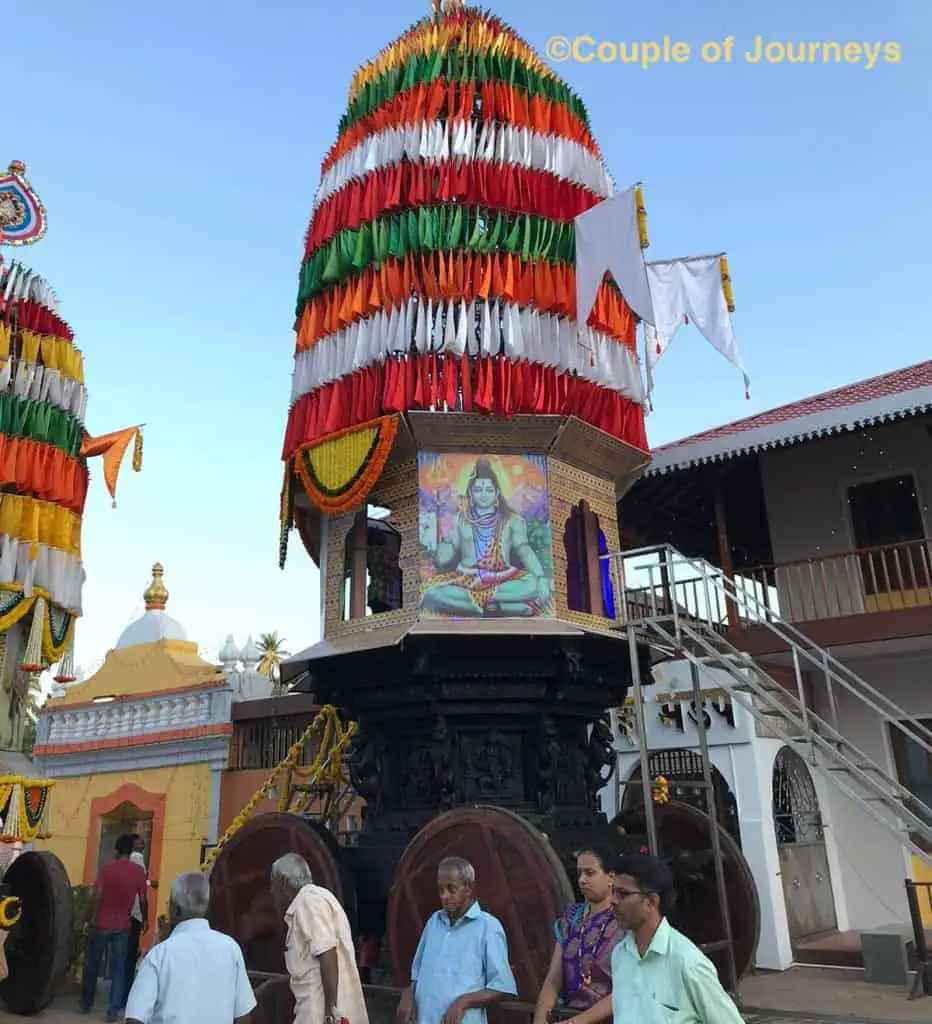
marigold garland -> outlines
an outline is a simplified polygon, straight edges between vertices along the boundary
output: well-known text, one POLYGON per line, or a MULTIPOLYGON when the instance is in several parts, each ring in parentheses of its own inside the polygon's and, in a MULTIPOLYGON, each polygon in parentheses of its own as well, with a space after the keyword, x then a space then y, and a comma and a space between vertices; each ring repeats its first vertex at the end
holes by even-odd
POLYGON ((19 897, 9 896, 4 898, 0 899, 0 929, 5 930, 9 930, 19 922, 22 916, 22 902, 19 897))
POLYGON ((324 441, 302 447, 296 454, 295 461, 296 470, 308 497, 318 508, 330 514, 341 514, 361 505, 380 476, 390 454, 397 434, 398 420, 397 416, 385 416, 376 420, 330 434, 324 441))
POLYGON ((670 801, 669 788, 669 782, 664 776, 658 775, 655 779, 652 785, 653 799, 655 803, 661 806, 666 804, 670 801))
MULTIPOLYGON (((45 663, 40 669, 55 663, 63 656, 75 629, 76 617, 73 611, 65 609, 53 601, 48 591, 34 586, 32 596, 25 598, 22 584, 0 584, 0 599, 5 610, 0 613, 0 635, 38 610, 43 611, 42 628, 42 653, 45 663), (61 617, 64 624, 64 629, 53 633, 52 622, 53 615, 61 617), (44 603, 44 608, 39 608, 40 601, 44 603)), ((0 807, 2 807, 2 790, 0 790, 0 807)))
POLYGON ((723 254, 719 260, 723 291, 725 296, 728 311, 731 313, 735 311, 734 299, 732 288, 732 284, 727 257, 723 254))
POLYGON ((49 790, 55 785, 54 780, 32 780, 21 777, 0 777, 0 809, 3 813, 3 822, 0 831, 0 842, 10 843, 21 842, 30 843, 40 836, 43 820, 48 809, 49 790), (4 811, 4 800, 6 796, 6 807, 4 811))
POLYGON ((228 828, 215 847, 209 852, 201 866, 202 871, 208 871, 219 854, 235 833, 251 818, 259 804, 284 777, 283 794, 285 798, 284 806, 280 795, 278 803, 280 809, 287 809, 287 790, 292 772, 296 769, 302 751, 309 738, 323 727, 323 734, 318 752, 312 764, 306 769, 300 769, 299 773, 312 783, 324 785, 336 781, 342 776, 344 754, 357 730, 357 723, 351 722, 344 728, 336 708, 331 705, 324 705, 299 739, 293 744, 285 758, 275 767, 260 789, 256 791, 228 828))

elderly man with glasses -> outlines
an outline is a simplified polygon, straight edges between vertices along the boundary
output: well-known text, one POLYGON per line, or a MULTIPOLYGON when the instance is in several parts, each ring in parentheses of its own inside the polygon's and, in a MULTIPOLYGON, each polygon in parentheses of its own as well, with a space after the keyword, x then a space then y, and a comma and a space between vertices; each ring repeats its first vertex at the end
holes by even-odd
POLYGON ((646 856, 625 856, 617 861, 612 891, 612 901, 619 924, 629 932, 613 950, 612 967, 613 1024, 744 1024, 739 1011, 720 983, 715 966, 687 937, 672 927, 666 918, 673 892, 673 879, 669 868, 657 858, 646 856))
POLYGON ((257 1003, 249 981, 240 947, 231 937, 211 929, 206 919, 210 893, 208 879, 198 871, 179 876, 172 885, 170 896, 170 916, 171 932, 168 938, 153 947, 142 961, 130 992, 125 1011, 126 1024, 244 1024, 257 1003))

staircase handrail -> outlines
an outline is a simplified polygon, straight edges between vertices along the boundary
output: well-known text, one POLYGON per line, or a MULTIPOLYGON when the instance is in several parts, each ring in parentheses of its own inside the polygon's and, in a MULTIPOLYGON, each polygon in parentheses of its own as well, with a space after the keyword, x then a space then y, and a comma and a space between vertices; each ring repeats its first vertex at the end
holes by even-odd
MULTIPOLYGON (((842 765, 847 773, 859 779, 864 787, 893 802, 894 796, 884 791, 884 785, 890 785, 901 800, 908 800, 930 816, 927 822, 904 804, 900 804, 893 813, 902 819, 906 819, 926 841, 932 841, 932 809, 893 778, 870 757, 854 745, 845 741, 850 750, 871 770, 876 772, 880 778, 872 778, 858 763, 842 752, 832 748, 831 742, 810 727, 794 709, 783 704, 774 694, 778 692, 799 702, 790 691, 786 691, 760 666, 753 662, 743 667, 771 680, 778 687, 779 691, 769 691, 747 677, 742 682, 760 699, 765 701, 786 720, 808 735, 807 742, 814 743, 825 756, 842 765)), ((765 714, 739 690, 726 685, 732 697, 757 720, 787 743, 795 743, 788 732, 777 723, 764 720, 765 714)), ((889 830, 894 824, 885 820, 864 797, 846 786, 838 778, 832 778, 833 783, 850 797, 862 800, 863 808, 880 824, 889 830)), ((688 637, 709 654, 725 663, 727 659, 712 646, 708 637, 685 623, 681 628, 688 637)), ((899 835, 899 840, 924 859, 932 862, 932 856, 912 840, 908 834, 904 837, 899 835)), ((675 642, 674 638, 655 621, 651 626, 664 640, 675 642)), ((700 660, 685 646, 682 653, 689 662, 700 665, 700 660)), ((810 711, 809 716, 821 725, 837 732, 816 714, 810 711)), ((718 642, 731 646, 722 636, 715 636, 718 642)), ((737 672, 731 671, 732 678, 737 679, 737 672)))
MULTIPOLYGON (((759 623, 781 639, 819 669, 828 674, 848 691, 890 722, 927 752, 932 755, 932 730, 925 726, 902 708, 794 626, 784 620, 755 596, 740 592, 724 572, 713 574, 705 563, 687 556, 668 543, 610 554, 602 557, 626 559, 654 554, 667 556, 660 565, 648 565, 637 568, 650 574, 653 588, 653 572, 665 565, 671 574, 669 585, 671 593, 675 588, 674 567, 677 561, 688 566, 702 579, 711 585, 728 600, 753 608, 757 613, 764 611, 759 623), (808 648, 813 648, 820 654, 817 658, 808 648)), ((676 601, 671 600, 673 620, 678 620, 676 601)), ((626 604, 620 594, 619 608, 624 609, 626 604)))

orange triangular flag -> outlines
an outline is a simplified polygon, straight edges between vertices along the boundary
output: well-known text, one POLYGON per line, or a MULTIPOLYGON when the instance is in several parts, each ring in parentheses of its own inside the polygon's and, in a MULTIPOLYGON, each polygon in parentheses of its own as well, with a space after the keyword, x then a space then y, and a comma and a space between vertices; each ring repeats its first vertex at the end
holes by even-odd
POLYGON ((88 458, 102 455, 103 459, 105 483, 115 505, 115 495, 118 477, 122 459, 129 444, 140 432, 139 425, 95 437, 85 434, 80 451, 81 456, 88 458))

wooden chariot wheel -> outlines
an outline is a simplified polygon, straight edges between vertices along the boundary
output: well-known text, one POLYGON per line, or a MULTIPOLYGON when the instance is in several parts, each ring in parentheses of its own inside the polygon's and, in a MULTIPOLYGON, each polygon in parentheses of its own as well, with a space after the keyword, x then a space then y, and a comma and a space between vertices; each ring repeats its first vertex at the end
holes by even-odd
POLYGON ((56 995, 68 967, 72 952, 74 910, 71 884, 63 863, 52 853, 45 851, 29 851, 20 855, 7 870, 0 885, 0 893, 21 899, 22 917, 10 930, 5 947, 9 975, 0 985, 0 1001, 9 1013, 32 1017, 45 1009, 56 995))
POLYGON ((211 892, 208 915, 211 926, 235 938, 242 948, 247 968, 255 972, 285 974, 284 949, 286 930, 283 918, 276 910, 271 897, 270 876, 272 864, 284 854, 294 852, 304 857, 310 867, 314 883, 330 890, 342 904, 352 926, 355 921, 355 889, 340 856, 339 846, 329 831, 319 822, 296 814, 274 812, 257 816, 239 829, 220 852, 211 870, 210 879, 211 892))
POLYGON ((554 944, 553 923, 575 897, 568 876, 547 838, 523 818, 505 809, 488 805, 450 810, 434 819, 413 838, 397 865, 388 899, 386 935, 394 980, 399 985, 409 984, 411 965, 423 927, 433 912, 439 909, 437 870, 441 858, 458 855, 472 862, 477 874, 477 893, 481 906, 500 920, 508 938, 509 952, 520 1000, 535 1002, 550 961, 554 944))
MULTIPOLYGON (((674 801, 654 808, 660 856, 671 864, 676 880, 676 906, 669 918, 673 924, 699 946, 721 942, 724 936, 712 846, 710 818, 705 813, 687 804, 674 801)), ((758 892, 751 870, 738 845, 729 833, 718 827, 737 976, 739 980, 753 965, 759 939, 761 922, 758 892)), ((644 834, 646 829, 642 803, 616 818, 627 834, 644 834)), ((723 984, 728 982, 727 952, 723 949, 713 949, 707 953, 716 966, 723 984)))

